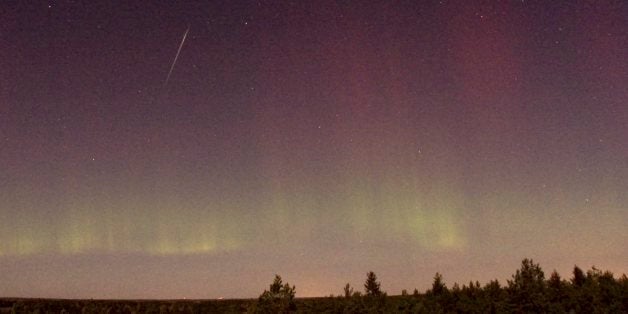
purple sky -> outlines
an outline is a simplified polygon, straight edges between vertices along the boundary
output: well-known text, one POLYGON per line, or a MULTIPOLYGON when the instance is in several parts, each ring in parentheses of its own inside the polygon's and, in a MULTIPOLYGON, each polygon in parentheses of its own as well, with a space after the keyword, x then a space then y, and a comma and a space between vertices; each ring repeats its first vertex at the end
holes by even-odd
POLYGON ((201 4, 91 1, 24 1, 0 5, 0 296, 87 298, 182 298, 257 297, 277 273, 297 288, 297 296, 340 294, 346 282, 360 288, 369 269, 378 275, 389 294, 428 288, 437 270, 448 284, 509 278, 524 257, 534 258, 548 273, 555 269, 568 278, 574 265, 612 270, 615 274, 628 273, 628 37, 628 4, 624 1, 509 1, 226 1, 201 4), (188 25, 189 30, 167 85, 166 78, 188 25))

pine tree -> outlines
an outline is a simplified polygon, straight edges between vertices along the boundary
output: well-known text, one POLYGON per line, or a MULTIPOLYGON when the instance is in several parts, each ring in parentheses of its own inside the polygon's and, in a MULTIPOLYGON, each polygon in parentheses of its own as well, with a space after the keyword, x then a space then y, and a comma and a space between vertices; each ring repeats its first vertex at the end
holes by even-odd
POLYGON ((367 279, 364 285, 365 289, 365 292, 367 296, 378 296, 382 295, 382 292, 380 288, 380 284, 377 280, 377 277, 373 271, 371 271, 367 273, 367 279))
POLYGON ((586 278, 584 272, 578 266, 574 266, 573 273, 572 283, 575 287, 579 288, 583 286, 586 280, 586 278))
POLYGON ((555 312, 565 312, 569 305, 568 302, 568 295, 567 286, 566 282, 562 280, 559 274, 554 270, 547 281, 547 298, 550 303, 550 311, 555 312))
POLYGON ((509 298, 510 304, 520 311, 527 312, 546 312, 546 298, 545 294, 546 286, 544 273, 539 265, 534 263, 532 259, 526 259, 522 260, 521 268, 513 275, 513 279, 508 281, 509 298))
POLYGON ((449 291, 443 281, 443 278, 441 274, 437 272, 434 277, 434 280, 432 286, 431 292, 434 296, 438 296, 442 295, 447 292, 449 291))
POLYGON ((272 284, 270 285, 269 290, 266 290, 260 295, 255 312, 266 313, 289 313, 296 310, 296 305, 294 301, 296 291, 294 286, 291 287, 288 283, 282 285, 282 280, 280 276, 276 275, 272 284))

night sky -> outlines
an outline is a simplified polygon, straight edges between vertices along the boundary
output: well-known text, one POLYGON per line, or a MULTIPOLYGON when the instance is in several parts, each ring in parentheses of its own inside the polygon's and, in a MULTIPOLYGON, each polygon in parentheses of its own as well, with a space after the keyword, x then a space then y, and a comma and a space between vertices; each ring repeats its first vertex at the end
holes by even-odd
POLYGON ((555 269, 568 278, 574 264, 628 274, 628 7, 627 1, 493 1, 229 1, 198 4, 138 1, 1 1, 0 13, 0 296, 87 298, 184 298, 257 297, 278 273, 296 287, 298 297, 340 294, 347 281, 360 290, 369 269, 374 271, 389 294, 428 288, 436 271, 442 273, 447 284, 509 279, 524 257, 533 258, 548 273, 555 269), (188 26, 189 30, 167 83, 167 77, 188 26))

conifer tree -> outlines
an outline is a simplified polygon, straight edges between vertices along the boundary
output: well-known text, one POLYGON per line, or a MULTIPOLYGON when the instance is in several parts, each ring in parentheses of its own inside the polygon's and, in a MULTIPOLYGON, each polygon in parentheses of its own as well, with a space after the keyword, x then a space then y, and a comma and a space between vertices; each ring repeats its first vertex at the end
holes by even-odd
POLYGON ((296 305, 294 301, 296 291, 294 286, 291 287, 288 283, 282 285, 282 280, 280 276, 276 275, 272 284, 270 285, 269 290, 265 290, 260 296, 258 300, 255 312, 264 313, 289 313, 296 310, 296 305))
POLYGON ((441 274, 437 272, 434 277, 434 280, 432 286, 431 293, 436 296, 438 296, 442 295, 447 292, 448 292, 447 288, 444 282, 443 283, 443 278, 441 274))
POLYGON ((378 296, 382 295, 382 292, 380 288, 380 282, 377 281, 377 277, 373 271, 371 271, 367 273, 367 279, 364 285, 365 289, 365 292, 367 296, 378 296))
POLYGON ((522 262, 521 267, 513 276, 513 279, 508 281, 509 299, 510 303, 517 311, 530 312, 546 312, 546 298, 545 294, 546 286, 544 273, 539 265, 534 263, 532 259, 525 258, 522 262))
POLYGON ((573 273, 572 283, 575 287, 579 288, 583 286, 586 280, 586 278, 584 272, 578 266, 574 266, 573 273))

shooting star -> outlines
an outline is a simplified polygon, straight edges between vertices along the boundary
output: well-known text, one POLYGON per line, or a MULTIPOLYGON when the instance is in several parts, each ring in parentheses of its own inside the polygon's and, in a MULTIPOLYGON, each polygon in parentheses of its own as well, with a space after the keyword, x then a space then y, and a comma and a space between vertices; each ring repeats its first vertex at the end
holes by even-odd
POLYGON ((188 33, 190 29, 190 28, 189 24, 188 27, 185 32, 182 39, 177 52, 174 59, 169 71, 169 72, 165 81, 164 86, 166 86, 168 82, 176 63, 184 43, 186 39, 188 33))

